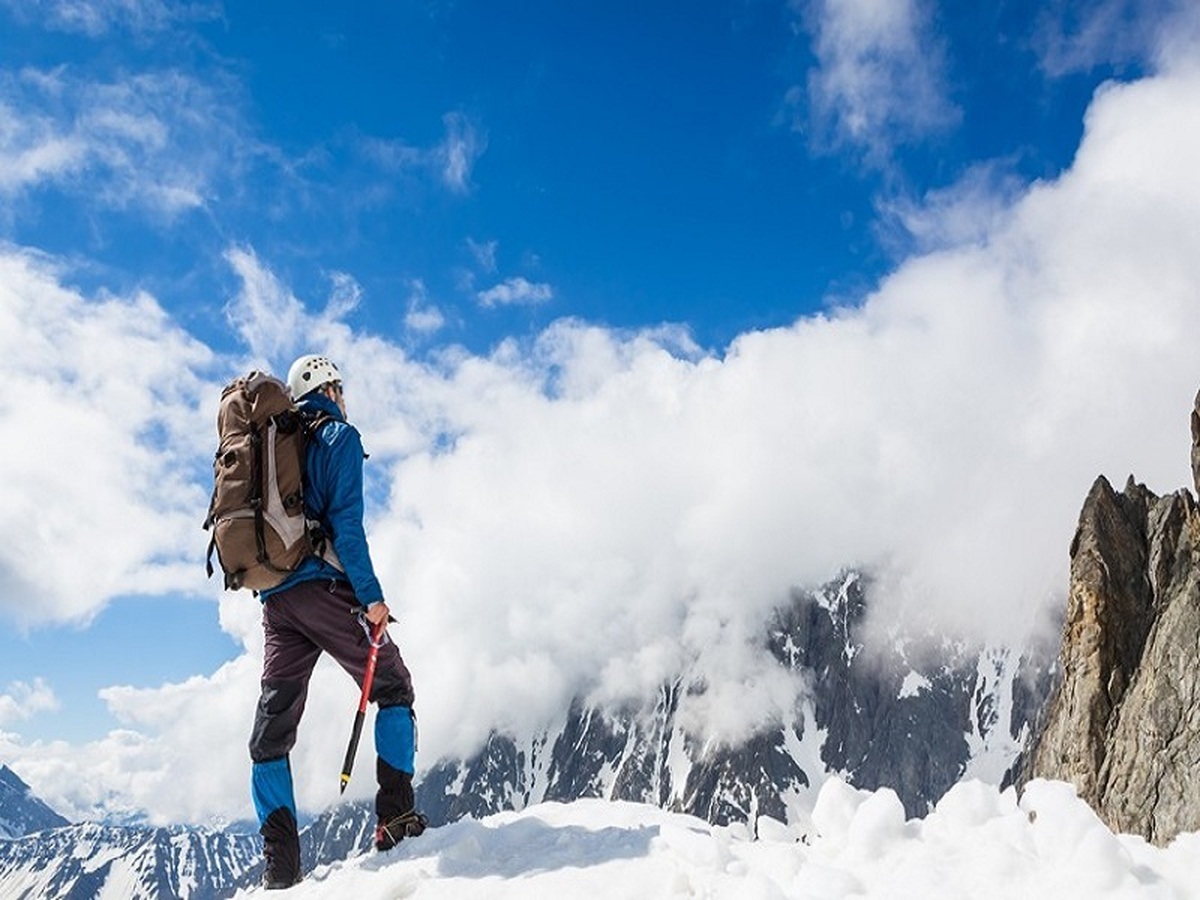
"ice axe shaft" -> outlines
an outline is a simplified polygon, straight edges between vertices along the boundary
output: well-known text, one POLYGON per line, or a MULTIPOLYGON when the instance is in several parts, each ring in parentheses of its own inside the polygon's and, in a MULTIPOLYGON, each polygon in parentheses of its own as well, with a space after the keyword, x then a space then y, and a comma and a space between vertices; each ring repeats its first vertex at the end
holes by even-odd
POLYGON ((343 794, 350 779, 365 716, 372 688, 379 650, 387 624, 386 618, 374 627, 370 640, 370 645, 359 703, 356 713, 340 777, 340 794, 343 794))

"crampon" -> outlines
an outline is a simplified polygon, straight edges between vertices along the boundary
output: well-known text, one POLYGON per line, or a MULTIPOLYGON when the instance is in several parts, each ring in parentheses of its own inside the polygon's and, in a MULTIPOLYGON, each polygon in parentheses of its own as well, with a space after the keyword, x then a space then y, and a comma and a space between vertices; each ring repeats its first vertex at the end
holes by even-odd
POLYGON ((421 835, 425 830, 428 824, 427 818, 422 814, 415 811, 410 811, 385 821, 379 821, 375 833, 375 846, 378 851, 390 850, 406 837, 415 837, 421 835))

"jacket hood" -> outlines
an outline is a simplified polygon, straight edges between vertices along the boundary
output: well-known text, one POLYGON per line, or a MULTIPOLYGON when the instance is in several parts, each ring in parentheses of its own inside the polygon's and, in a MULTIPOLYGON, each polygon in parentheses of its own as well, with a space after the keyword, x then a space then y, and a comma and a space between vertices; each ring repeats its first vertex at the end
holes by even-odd
POLYGON ((325 413, 340 421, 346 420, 336 403, 317 391, 313 391, 299 400, 297 406, 305 413, 325 413))

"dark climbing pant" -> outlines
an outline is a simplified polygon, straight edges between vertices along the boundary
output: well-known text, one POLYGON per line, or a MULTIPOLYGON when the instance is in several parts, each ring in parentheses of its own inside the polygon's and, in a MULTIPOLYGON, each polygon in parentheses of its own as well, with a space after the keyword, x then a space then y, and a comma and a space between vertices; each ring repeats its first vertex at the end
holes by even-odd
MULTIPOLYGON (((351 587, 343 581, 306 581, 269 597, 262 606, 265 643, 261 692, 249 746, 253 766, 252 792, 260 824, 266 839, 276 830, 267 827, 273 813, 286 808, 295 822, 296 814, 288 755, 295 743, 297 730, 303 713, 311 674, 322 652, 328 653, 362 687, 370 641, 358 616, 362 609, 351 587)), ((379 649, 370 700, 378 705, 375 733, 379 787, 377 807, 390 813, 398 807, 412 808, 411 776, 414 769, 415 723, 412 708, 414 697, 411 676, 395 644, 389 640, 379 649)))

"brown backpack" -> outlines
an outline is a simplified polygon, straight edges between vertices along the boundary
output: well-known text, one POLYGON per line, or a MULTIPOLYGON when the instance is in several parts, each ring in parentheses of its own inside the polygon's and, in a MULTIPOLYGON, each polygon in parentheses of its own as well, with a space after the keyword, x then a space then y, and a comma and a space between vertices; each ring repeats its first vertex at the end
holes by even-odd
POLYGON ((319 525, 306 519, 303 500, 304 460, 308 439, 327 417, 312 422, 300 413, 284 383, 269 374, 254 371, 223 388, 217 420, 219 445, 214 458, 214 491, 204 528, 213 530, 207 558, 207 575, 213 575, 212 554, 215 549, 227 589, 248 588, 256 592, 278 586, 307 556, 321 551, 323 543, 319 525))

